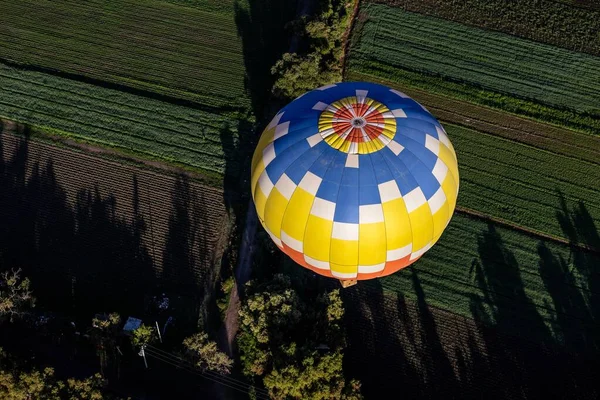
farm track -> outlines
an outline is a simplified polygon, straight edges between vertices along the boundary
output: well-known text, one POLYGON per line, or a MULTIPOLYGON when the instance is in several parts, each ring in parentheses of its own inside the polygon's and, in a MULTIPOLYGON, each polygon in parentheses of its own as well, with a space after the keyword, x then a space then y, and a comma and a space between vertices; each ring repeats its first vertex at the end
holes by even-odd
MULTIPOLYGON (((69 204, 75 209, 82 196, 90 196, 112 204, 112 211, 117 220, 127 222, 142 218, 146 227, 142 234, 142 242, 151 255, 154 269, 157 276, 161 276, 166 269, 175 275, 181 266, 169 264, 169 260, 164 259, 167 242, 177 235, 191 244, 190 249, 191 268, 199 282, 213 265, 213 249, 222 229, 226 212, 223 202, 223 191, 202 185, 190 180, 171 175, 162 174, 137 167, 122 164, 93 155, 54 146, 29 139, 26 145, 27 150, 25 170, 25 180, 30 181, 35 170, 52 174, 57 185, 62 189, 69 204), (185 204, 187 216, 176 215, 190 220, 192 224, 186 234, 173 232, 177 204, 185 204)), ((23 137, 13 135, 15 124, 4 122, 5 128, 0 136, 3 162, 9 162, 23 144, 23 137)), ((34 210, 46 200, 41 198, 23 207, 34 210)))

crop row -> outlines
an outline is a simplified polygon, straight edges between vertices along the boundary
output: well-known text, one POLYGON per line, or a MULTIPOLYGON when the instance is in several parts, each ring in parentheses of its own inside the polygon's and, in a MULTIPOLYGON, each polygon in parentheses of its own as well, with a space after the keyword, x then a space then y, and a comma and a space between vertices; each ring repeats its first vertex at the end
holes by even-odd
MULTIPOLYGON (((53 281, 69 280, 69 274, 95 282, 94 290, 114 290, 101 296, 121 296, 129 294, 114 293, 115 287, 124 286, 133 293, 153 289, 144 285, 152 284, 154 278, 163 283, 190 280, 183 285, 201 285, 213 265, 214 248, 223 228, 226 216, 222 191, 201 185, 192 180, 125 165, 90 154, 23 139, 12 134, 13 124, 2 120, 3 131, 0 135, 0 179, 3 183, 3 191, 0 195, 0 218, 3 228, 0 235, 12 232, 11 236, 3 238, 0 248, 4 255, 15 254, 16 260, 27 258, 27 253, 43 252, 49 246, 50 252, 38 269, 50 270, 53 265, 60 264, 60 270, 54 271, 53 281), (37 243, 33 246, 28 239, 29 229, 35 230, 37 243)), ((44 288, 59 297, 67 293, 56 293, 56 289, 44 288)))
POLYGON ((600 273, 590 272, 600 259, 597 255, 570 250, 568 246, 552 243, 545 243, 533 237, 509 229, 499 228, 462 215, 455 215, 441 239, 432 249, 410 268, 376 282, 365 281, 365 286, 380 285, 385 291, 398 293, 414 301, 419 293, 426 298, 428 304, 472 319, 475 306, 480 314, 487 315, 489 324, 498 323, 497 317, 510 315, 513 320, 522 322, 514 327, 518 329, 528 325, 528 316, 534 311, 553 335, 560 338, 563 334, 557 320, 567 318, 584 333, 593 328, 593 318, 597 317, 595 308, 600 295, 600 273), (416 288, 413 274, 418 275, 420 287, 416 288))
POLYGON ((498 110, 416 88, 406 86, 401 83, 375 77, 351 70, 348 74, 349 80, 357 81, 364 80, 372 80, 404 92, 422 104, 441 121, 468 127, 478 131, 488 133, 535 147, 544 150, 593 163, 600 164, 600 137, 581 133, 553 125, 538 122, 531 119, 517 116, 498 110))
POLYGON ((556 217, 556 213, 561 209, 562 198, 567 207, 574 207, 580 202, 585 205, 594 223, 600 227, 600 188, 597 183, 600 182, 600 168, 595 164, 541 150, 509 140, 453 125, 446 124, 445 127, 456 149, 461 173, 461 185, 458 204, 520 225, 561 237, 566 235, 556 217))
POLYGON ((361 35, 351 50, 350 69, 395 71, 407 70, 425 73, 455 82, 461 82, 478 89, 512 95, 544 104, 593 114, 598 112, 597 106, 600 101, 600 58, 525 40, 504 34, 468 27, 452 22, 411 13, 399 9, 376 4, 369 4, 361 10, 367 17, 360 29, 361 35))
POLYGON ((0 84, 3 88, 3 95, 0 99, 0 114, 6 118, 53 130, 57 133, 151 157, 183 164, 220 174, 237 171, 236 151, 239 127, 248 123, 234 113, 225 113, 218 109, 200 109, 180 106, 161 101, 41 73, 13 68, 0 65, 0 84))
POLYGON ((463 24, 503 32, 532 40, 592 54, 600 55, 600 43, 597 39, 597 33, 600 29, 600 11, 587 10, 551 0, 523 0, 515 2, 509 2, 498 0, 370 0, 375 3, 381 3, 402 8, 402 9, 454 21, 463 24))
POLYGON ((230 15, 214 15, 197 9, 166 4, 158 1, 143 2, 129 0, 108 5, 103 2, 51 2, 41 3, 33 1, 14 2, 4 7, 0 20, 0 48, 3 58, 26 64, 31 64, 162 93, 200 102, 206 97, 223 106, 247 107, 249 103, 244 93, 244 64, 241 41, 238 36, 232 9, 230 15))

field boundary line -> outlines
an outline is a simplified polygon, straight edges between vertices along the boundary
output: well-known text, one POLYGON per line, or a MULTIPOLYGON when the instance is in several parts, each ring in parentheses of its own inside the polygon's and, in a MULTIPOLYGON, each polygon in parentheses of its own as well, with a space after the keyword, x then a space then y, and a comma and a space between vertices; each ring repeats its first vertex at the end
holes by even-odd
POLYGON ((534 229, 525 227, 511 222, 501 218, 491 216, 481 212, 468 208, 457 205, 456 210, 457 213, 473 217, 502 226, 503 227, 522 232, 526 234, 569 246, 574 247, 580 250, 591 252, 596 254, 600 254, 600 249, 584 244, 570 242, 569 240, 553 235, 534 229))
POLYGON ((361 0, 354 0, 354 5, 350 20, 342 38, 343 45, 343 49, 341 62, 342 72, 341 71, 342 80, 345 81, 346 77, 346 68, 349 50, 350 50, 350 41, 360 6, 361 0))

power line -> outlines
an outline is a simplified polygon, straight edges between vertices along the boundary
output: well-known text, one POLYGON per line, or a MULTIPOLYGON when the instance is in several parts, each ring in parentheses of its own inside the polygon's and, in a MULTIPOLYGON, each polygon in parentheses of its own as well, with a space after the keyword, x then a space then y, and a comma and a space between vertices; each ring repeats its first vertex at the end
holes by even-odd
POLYGON ((211 371, 206 371, 202 372, 198 370, 191 365, 184 359, 151 346, 146 346, 145 353, 150 356, 163 362, 186 371, 205 378, 211 381, 241 392, 248 394, 250 393, 250 389, 254 388, 256 397, 262 400, 269 400, 268 393, 263 389, 253 387, 253 386, 238 380, 219 374, 212 373, 211 371))
MULTIPOLYGON (((244 387, 253 388, 255 392, 265 394, 263 395, 268 396, 267 390, 255 387, 245 382, 231 377, 224 374, 219 373, 211 371, 204 371, 203 373, 207 375, 212 376, 219 379, 223 379, 233 384, 243 385, 244 387)), ((155 352, 162 353, 165 357, 169 358, 173 361, 177 360, 181 363, 189 365, 193 368, 196 367, 191 366, 188 360, 177 355, 163 350, 151 345, 147 345, 145 348, 155 352)))

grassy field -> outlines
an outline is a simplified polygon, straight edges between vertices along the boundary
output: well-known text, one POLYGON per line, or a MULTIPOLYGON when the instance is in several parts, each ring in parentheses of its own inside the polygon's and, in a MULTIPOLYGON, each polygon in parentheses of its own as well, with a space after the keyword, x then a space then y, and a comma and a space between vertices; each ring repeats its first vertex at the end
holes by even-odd
POLYGON ((92 1, 80 2, 71 0, 51 1, 24 0, 16 2, 4 2, 0 16, 0 53, 2 58, 24 64, 39 66, 166 95, 189 100, 214 107, 245 109, 250 103, 245 93, 245 72, 242 42, 238 34, 232 1, 171 2, 127 0, 115 2, 92 1))
POLYGON ((512 2, 500 0, 369 0, 375 3, 380 3, 401 8, 407 11, 415 12, 458 22, 463 24, 502 32, 532 40, 592 54, 600 55, 600 42, 597 37, 600 29, 600 12, 582 8, 567 4, 578 2, 565 0, 563 3, 552 0, 523 0, 512 2))
POLYGON ((188 107, 142 96, 29 70, 8 67, 0 64, 0 85, 4 89, 0 101, 0 116, 36 126, 57 134, 96 144, 115 148, 142 156, 182 164, 221 177, 225 172, 234 173, 238 169, 236 151, 238 135, 243 132, 249 132, 251 125, 244 117, 235 112, 226 113, 207 107, 188 107))
MULTIPOLYGON (((222 191, 202 185, 187 177, 164 172, 160 173, 106 159, 96 154, 100 149, 75 150, 24 139, 24 127, 5 120, 0 121, 0 262, 13 262, 28 271, 41 305, 71 308, 75 303, 78 310, 111 309, 140 314, 144 311, 145 299, 158 285, 168 290, 178 290, 181 296, 202 297, 205 285, 210 286, 213 278, 215 250, 226 229, 226 213, 222 191)), ((197 318, 194 310, 190 309, 191 318, 197 318)))
POLYGON ((519 225, 557 236, 567 237, 556 217, 556 212, 560 209, 563 198, 568 208, 575 207, 580 201, 586 206, 593 222, 600 227, 600 169, 598 165, 529 146, 506 139, 453 125, 444 124, 458 154, 461 176, 461 184, 458 205, 509 221, 519 225))
POLYGON ((398 68, 427 73, 500 93, 505 93, 544 104, 600 114, 600 58, 525 40, 499 33, 476 29, 452 22, 408 12, 383 5, 368 4, 361 10, 367 16, 362 29, 362 35, 351 51, 349 69, 375 69, 379 67, 398 68))

